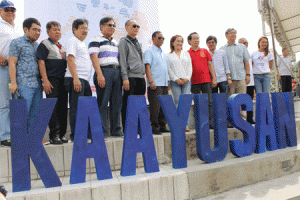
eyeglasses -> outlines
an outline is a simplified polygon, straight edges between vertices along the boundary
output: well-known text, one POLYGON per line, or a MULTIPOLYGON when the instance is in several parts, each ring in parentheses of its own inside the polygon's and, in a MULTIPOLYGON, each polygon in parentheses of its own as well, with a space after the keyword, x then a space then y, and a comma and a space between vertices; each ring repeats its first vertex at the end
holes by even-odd
POLYGON ((116 25, 114 24, 104 24, 107 25, 110 27, 116 27, 116 25))
POLYGON ((88 27, 79 27, 79 29, 83 29, 87 31, 89 31, 88 27))
POLYGON ((140 28, 140 26, 135 24, 131 26, 134 28, 140 28))
POLYGON ((248 42, 243 42, 244 45, 248 44, 248 42))
POLYGON ((4 11, 7 12, 14 12, 12 13, 16 12, 16 9, 12 8, 11 9, 9 8, 4 8, 4 11))
POLYGON ((41 33, 43 31, 40 29, 36 28, 32 28, 33 31, 41 33))
POLYGON ((166 38, 162 37, 158 37, 159 40, 164 40, 166 38))

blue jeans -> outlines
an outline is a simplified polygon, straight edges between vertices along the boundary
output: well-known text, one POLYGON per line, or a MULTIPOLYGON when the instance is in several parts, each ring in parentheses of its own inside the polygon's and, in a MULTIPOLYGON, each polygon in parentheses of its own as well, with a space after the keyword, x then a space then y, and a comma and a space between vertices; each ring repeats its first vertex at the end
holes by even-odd
POLYGON ((9 100, 10 100, 12 96, 8 85, 10 83, 10 79, 8 71, 8 66, 0 66, 0 140, 2 141, 10 139, 10 120, 9 113, 10 115, 9 104, 9 100))
POLYGON ((94 75, 94 83, 97 93, 97 100, 99 108, 104 136, 108 136, 107 117, 108 102, 110 102, 109 108, 110 110, 110 136, 122 136, 120 120, 122 104, 122 88, 121 73, 120 69, 106 68, 102 68, 102 72, 105 79, 105 86, 106 87, 102 88, 98 85, 97 76, 96 72, 94 75))
MULTIPOLYGON (((27 106, 29 121, 28 126, 28 130, 30 130, 32 125, 33 125, 33 122, 38 110, 42 97, 42 85, 38 85, 40 86, 37 88, 33 88, 19 84, 18 87, 19 94, 27 101, 27 106)), ((17 99, 16 96, 17 95, 14 95, 14 99, 17 99)))
MULTIPOLYGON (((174 103, 177 109, 179 101, 180 94, 181 95, 186 94, 190 94, 191 90, 191 83, 190 81, 185 84, 184 86, 180 85, 179 85, 175 82, 174 81, 170 81, 171 89, 173 95, 174 103)), ((189 126, 190 116, 191 115, 189 115, 187 123, 187 126, 189 126)))
POLYGON ((69 120, 71 129, 71 133, 70 135, 71 139, 74 138, 75 129, 77 110, 78 100, 80 96, 92 96, 92 93, 91 88, 89 82, 83 79, 79 78, 79 79, 81 83, 81 91, 77 92, 74 90, 73 79, 74 78, 68 77, 65 78, 65 84, 64 82, 65 87, 69 94, 69 107, 70 105, 69 114, 69 120))
POLYGON ((254 80, 256 93, 269 93, 270 91, 270 87, 271 81, 270 74, 254 74, 254 80))

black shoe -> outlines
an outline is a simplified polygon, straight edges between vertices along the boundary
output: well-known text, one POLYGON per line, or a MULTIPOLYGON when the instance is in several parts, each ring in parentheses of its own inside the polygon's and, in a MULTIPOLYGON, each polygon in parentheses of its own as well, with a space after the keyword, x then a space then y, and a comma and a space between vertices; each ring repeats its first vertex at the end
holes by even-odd
POLYGON ((162 133, 158 130, 154 130, 153 129, 152 134, 157 135, 161 135, 162 133))
POLYGON ((63 144, 63 142, 58 138, 60 137, 56 137, 52 138, 49 140, 50 144, 55 144, 56 145, 63 144))
POLYGON ((209 129, 214 129, 214 126, 213 125, 209 125, 209 129))
POLYGON ((6 146, 11 146, 11 141, 9 140, 3 140, 5 141, 1 141, 1 145, 6 146))
POLYGON ((62 143, 68 143, 68 139, 65 138, 67 137, 61 137, 60 139, 62 143))
POLYGON ((170 132, 170 130, 165 127, 164 128, 160 128, 159 132, 160 131, 161 132, 170 132))

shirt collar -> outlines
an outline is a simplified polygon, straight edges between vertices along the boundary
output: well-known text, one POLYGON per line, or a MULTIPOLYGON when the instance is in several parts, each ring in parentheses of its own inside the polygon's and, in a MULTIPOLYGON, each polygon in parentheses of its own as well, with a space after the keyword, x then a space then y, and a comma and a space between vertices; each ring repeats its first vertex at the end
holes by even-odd
POLYGON ((228 43, 224 46, 236 46, 238 44, 234 43, 233 45, 229 45, 229 43, 228 43))
POLYGON ((13 26, 4 20, 3 20, 1 16, 0 17, 0 23, 4 23, 6 25, 13 27, 13 26))
MULTIPOLYGON (((48 39, 51 43, 56 44, 51 40, 48 36, 48 39)), ((59 41, 58 44, 60 44, 59 41)))
POLYGON ((100 37, 102 37, 108 40, 112 41, 114 38, 112 36, 111 39, 109 39, 101 33, 100 32, 100 37))
POLYGON ((157 46, 153 44, 152 46, 152 50, 153 49, 156 51, 162 52, 162 49, 157 47, 157 46))
POLYGON ((137 38, 134 38, 134 39, 128 35, 127 36, 127 37, 130 41, 135 42, 137 42, 137 38))
POLYGON ((198 47, 196 51, 191 48, 189 49, 194 52, 198 52, 200 49, 200 47, 198 47))

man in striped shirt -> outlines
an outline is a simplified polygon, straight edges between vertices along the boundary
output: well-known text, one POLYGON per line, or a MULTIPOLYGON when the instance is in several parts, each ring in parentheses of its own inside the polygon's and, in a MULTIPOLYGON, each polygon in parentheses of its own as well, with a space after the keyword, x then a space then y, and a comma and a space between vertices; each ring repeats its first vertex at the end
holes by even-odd
POLYGON ((110 113, 110 136, 120 136, 122 135, 120 123, 120 118, 122 103, 122 90, 121 73, 119 64, 118 59, 118 44, 116 40, 112 37, 115 31, 116 26, 113 18, 109 17, 105 17, 100 20, 100 26, 101 34, 95 37, 90 41, 89 46, 89 51, 93 66, 95 70, 94 79, 94 83, 96 88, 97 94, 97 98, 102 124, 104 135, 106 137, 108 136, 107 117, 107 111, 108 103, 109 101, 110 113))

